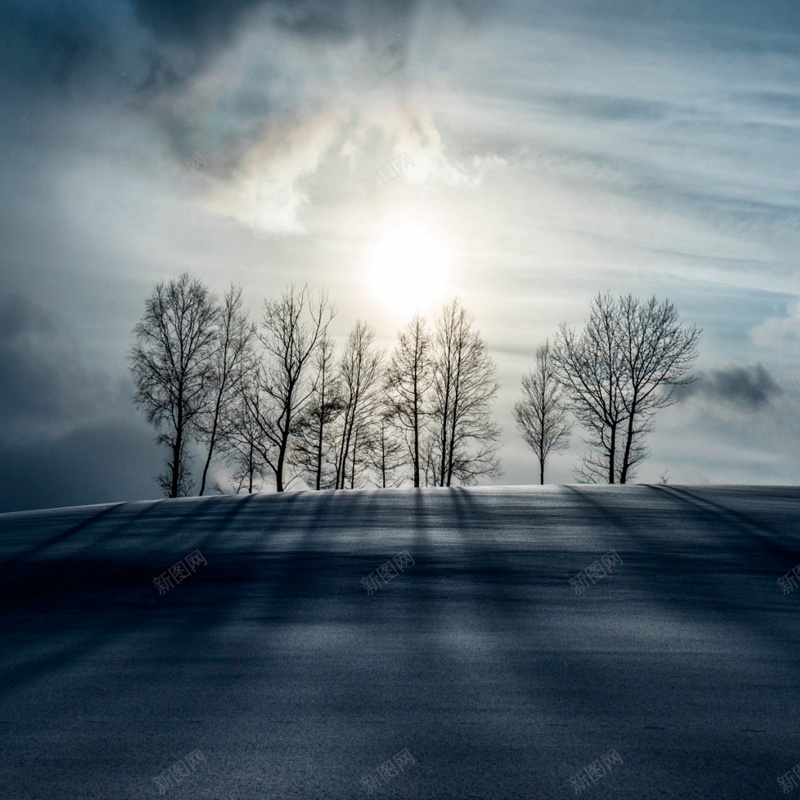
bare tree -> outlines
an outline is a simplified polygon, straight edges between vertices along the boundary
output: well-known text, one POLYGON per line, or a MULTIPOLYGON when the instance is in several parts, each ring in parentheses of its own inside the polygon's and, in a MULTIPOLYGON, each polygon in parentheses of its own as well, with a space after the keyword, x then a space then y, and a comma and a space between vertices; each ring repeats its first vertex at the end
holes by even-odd
POLYGON ((579 423, 588 433, 587 443, 590 449, 583 459, 583 468, 578 475, 588 482, 606 480, 610 483, 616 483, 621 436, 627 416, 623 400, 624 377, 618 315, 614 298, 607 293, 598 295, 592 300, 589 320, 580 336, 563 322, 556 336, 552 354, 569 406, 579 423))
POLYGON ((340 366, 340 382, 342 394, 343 415, 339 438, 336 469, 336 488, 344 489, 350 471, 350 488, 354 488, 356 471, 364 466, 364 459, 360 458, 359 443, 363 447, 370 437, 370 428, 380 397, 381 366, 384 356, 384 351, 374 346, 374 330, 367 324, 359 319, 349 336, 340 366))
POLYGON ((674 387, 690 383, 695 380, 689 373, 697 357, 699 341, 703 332, 695 326, 688 327, 681 324, 677 310, 669 300, 659 302, 654 295, 643 303, 629 294, 619 299, 620 326, 623 343, 623 361, 626 371, 626 390, 623 396, 628 418, 626 438, 619 483, 626 483, 632 476, 632 470, 643 457, 642 448, 636 440, 642 433, 651 429, 651 421, 656 411, 675 403, 674 387))
POLYGON ((687 373, 695 359, 700 330, 681 326, 672 303, 652 298, 644 304, 630 296, 616 298, 609 293, 600 293, 592 300, 589 320, 580 336, 564 324, 560 326, 553 349, 553 358, 570 408, 588 435, 589 452, 584 457, 580 476, 587 481, 606 480, 610 483, 630 481, 636 465, 646 457, 645 435, 652 430, 654 412, 673 402, 671 386, 692 381, 687 373))
POLYGON ((386 373, 385 385, 387 404, 392 422, 404 436, 411 462, 413 486, 417 489, 420 485, 420 469, 421 441, 424 431, 424 420, 428 411, 427 404, 431 381, 431 345, 429 333, 423 318, 417 314, 400 333, 386 373))
POLYGON ((428 423, 426 433, 422 438, 421 443, 421 479, 424 486, 441 486, 439 456, 437 449, 437 424, 433 415, 428 418, 428 423))
POLYGON ((190 471, 187 461, 187 444, 195 436, 198 417, 208 408, 212 379, 212 362, 217 334, 217 305, 206 285, 184 273, 178 279, 158 283, 150 297, 146 300, 144 316, 134 329, 135 343, 128 357, 136 388, 135 403, 145 411, 148 421, 161 430, 158 441, 168 445, 170 454, 167 463, 167 471, 158 478, 161 487, 170 498, 188 494, 191 487, 190 471))
POLYGON ((499 428, 491 419, 491 404, 499 388, 496 378, 496 369, 484 341, 474 327, 474 319, 455 299, 444 307, 436 323, 436 332, 432 362, 432 405, 430 417, 432 431, 435 441, 428 458, 433 459, 434 483, 440 486, 451 486, 454 480, 465 485, 473 484, 480 476, 496 476, 502 473, 496 453, 499 428))
POLYGON ((426 448, 425 461, 426 484, 444 486, 449 472, 449 446, 452 417, 455 374, 458 359, 457 348, 458 324, 457 319, 459 308, 455 299, 444 307, 435 327, 435 347, 433 377, 433 390, 435 410, 432 421, 431 440, 426 448))
POLYGON ((314 391, 314 383, 309 378, 308 372, 319 344, 325 335, 335 311, 329 305, 326 291, 314 296, 304 286, 300 291, 291 285, 278 300, 266 301, 263 322, 257 336, 264 348, 263 359, 257 370, 258 390, 265 400, 257 408, 251 404, 251 410, 262 435, 260 448, 264 461, 274 474, 277 492, 283 492, 286 486, 285 474, 291 436, 295 419, 302 414, 314 391))
POLYGON ((292 460, 306 483, 317 490, 336 487, 336 450, 333 426, 343 411, 340 382, 334 371, 334 344, 326 333, 321 337, 314 361, 316 372, 312 395, 302 414, 298 416, 293 435, 292 460))
POLYGON ((259 392, 257 382, 253 380, 254 372, 246 372, 238 387, 237 393, 232 403, 227 406, 224 421, 225 432, 219 441, 226 462, 233 470, 231 477, 235 484, 237 495, 246 485, 248 493, 252 493, 256 487, 260 485, 268 468, 263 454, 261 430, 257 421, 264 399, 263 393, 259 392))
POLYGON ((224 297, 218 313, 216 349, 211 360, 211 386, 213 393, 213 401, 207 412, 199 416, 198 426, 201 430, 207 447, 207 451, 199 493, 200 497, 204 494, 209 468, 222 431, 221 425, 226 407, 237 397, 243 374, 242 364, 247 360, 248 352, 251 347, 254 331, 242 307, 242 289, 232 286, 224 297))
POLYGON ((520 434, 536 456, 539 462, 540 484, 544 484, 545 467, 548 456, 554 452, 559 452, 565 448, 568 442, 571 430, 568 418, 568 412, 563 400, 563 391, 558 379, 556 366, 551 356, 550 343, 546 342, 538 347, 535 354, 535 365, 522 379, 523 397, 514 405, 514 414, 520 434))
POLYGON ((366 453, 369 464, 375 476, 375 482, 380 488, 395 487, 403 480, 397 474, 403 464, 404 444, 397 434, 397 430, 390 422, 390 415, 384 410, 380 410, 376 413, 378 418, 374 426, 372 433, 366 444, 366 453))

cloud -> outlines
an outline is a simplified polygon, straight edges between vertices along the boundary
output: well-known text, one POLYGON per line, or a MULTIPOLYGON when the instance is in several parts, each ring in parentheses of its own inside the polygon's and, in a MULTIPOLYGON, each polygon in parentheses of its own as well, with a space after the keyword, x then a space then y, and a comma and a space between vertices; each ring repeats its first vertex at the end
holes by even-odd
POLYGON ((26 111, 8 118, 20 142, 34 138, 52 151, 91 147, 98 152, 137 149, 148 172, 164 176, 197 151, 205 161, 192 201, 219 217, 228 217, 269 235, 306 233, 305 216, 321 173, 359 195, 361 179, 402 151, 414 149, 415 169, 408 182, 477 187, 487 171, 505 165, 488 150, 466 163, 453 158, 435 120, 434 102, 426 91, 411 90, 437 42, 482 27, 491 16, 473 0, 451 0, 447 2, 346 0, 337 4, 314 0, 164 0, 133 0, 132 6, 113 0, 109 7, 85 7, 85 15, 64 3, 46 12, 7 2, 9 26, 6 78, 0 81, 0 96, 26 111))
POLYGON ((0 439, 0 513, 22 510, 94 503, 155 498, 161 496, 153 477, 162 466, 160 456, 154 445, 151 431, 131 421, 107 421, 99 424, 76 428, 50 441, 27 442, 24 446, 12 441, 0 439))
POLYGON ((421 3, 416 0, 394 0, 378 3, 367 0, 345 0, 335 3, 322 0, 188 0, 132 0, 136 18, 153 38, 152 72, 142 88, 172 88, 202 71, 218 56, 235 45, 235 40, 248 29, 272 30, 282 35, 317 44, 341 44, 366 33, 375 43, 390 38, 394 50, 404 50, 409 32, 410 22, 421 3))
POLYGON ((753 341, 760 346, 778 350, 786 350, 796 353, 800 340, 800 300, 795 300, 787 310, 785 315, 778 317, 771 317, 752 329, 751 333, 753 341))
POLYGON ((49 314, 24 296, 12 295, 0 301, 0 384, 3 388, 0 398, 0 435, 22 438, 48 436, 62 432, 65 421, 84 420, 91 417, 103 403, 110 401, 110 387, 98 376, 86 369, 78 355, 77 346, 69 341, 69 336, 49 314))
POLYGON ((103 18, 91 6, 83 5, 80 10, 64 2, 42 6, 26 3, 4 2, 0 4, 4 30, 1 59, 4 79, 14 85, 34 86, 38 91, 53 94, 69 91, 83 91, 94 82, 95 73, 114 75, 112 65, 114 60, 113 39, 110 29, 103 18))
MULTIPOLYGON (((395 25, 377 29, 375 41, 363 36, 345 46, 338 42, 326 49, 311 43, 299 45, 278 34, 268 21, 253 13, 251 25, 224 56, 173 98, 163 97, 152 108, 177 161, 198 150, 208 163, 203 204, 218 215, 231 217, 264 233, 306 233, 303 216, 317 184, 345 184, 356 195, 361 192, 361 181, 400 152, 409 152, 414 165, 407 182, 417 185, 431 182, 468 188, 479 185, 487 171, 504 166, 506 162, 487 151, 466 161, 452 156, 436 122, 431 100, 424 91, 407 96, 403 43, 407 41, 407 31, 399 32, 397 41, 388 38, 395 25), (376 60, 383 76, 375 78, 376 60), (290 85, 282 76, 294 77, 290 85)), ((412 11, 399 3, 392 20, 412 11)))
POLYGON ((770 405, 772 399, 782 392, 763 365, 758 363, 753 365, 733 366, 696 372, 697 381, 686 386, 676 388, 676 396, 680 402, 685 402, 691 398, 699 398, 708 403, 723 402, 745 412, 760 410, 770 405))
POLYGON ((0 301, 0 487, 0 512, 20 509, 156 495, 158 491, 152 478, 159 466, 159 453, 153 442, 153 433, 135 418, 125 382, 115 385, 105 374, 87 367, 66 327, 26 297, 16 295, 0 301))
POLYGON ((658 101, 645 100, 629 97, 600 96, 576 93, 550 96, 549 101, 556 108, 572 116, 611 122, 638 121, 648 122, 661 121, 669 115, 671 108, 669 104, 658 101))

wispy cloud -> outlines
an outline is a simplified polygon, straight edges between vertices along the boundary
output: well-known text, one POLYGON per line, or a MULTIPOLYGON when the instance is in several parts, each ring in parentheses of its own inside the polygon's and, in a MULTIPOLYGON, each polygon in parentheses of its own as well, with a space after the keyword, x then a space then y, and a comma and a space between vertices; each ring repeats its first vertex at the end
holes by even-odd
POLYGON ((769 405, 772 399, 781 394, 780 388, 762 364, 740 366, 732 366, 695 372, 696 382, 675 389, 680 402, 685 402, 691 398, 701 398, 708 403, 726 403, 745 412, 750 412, 763 409, 769 405))

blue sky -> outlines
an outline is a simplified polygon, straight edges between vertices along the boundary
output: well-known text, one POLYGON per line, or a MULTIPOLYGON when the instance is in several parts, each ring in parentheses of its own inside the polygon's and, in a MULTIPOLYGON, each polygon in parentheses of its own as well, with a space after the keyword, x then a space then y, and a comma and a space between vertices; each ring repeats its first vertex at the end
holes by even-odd
MULTIPOLYGON (((187 269, 221 290, 232 281, 242 284, 253 314, 289 281, 328 286, 339 308, 335 331, 342 339, 358 317, 368 320, 388 346, 404 319, 372 293, 366 273, 371 252, 399 224, 415 224, 435 235, 448 255, 450 287, 472 311, 498 365, 501 384, 496 416, 503 430, 503 483, 533 482, 535 462, 515 433, 511 409, 534 350, 563 320, 580 325, 592 294, 605 289, 671 298, 684 320, 704 328, 698 364, 700 383, 660 416, 639 480, 654 481, 667 470, 671 482, 796 482, 800 469, 799 391, 784 392, 782 380, 800 366, 800 112, 800 5, 788 2, 597 3, 357 2, 140 2, 132 3, 1 3, 4 25, 0 78, 0 231, 0 359, 0 509, 153 496, 161 455, 133 404, 124 361, 133 327, 154 282, 187 269), (415 167, 370 198, 362 182, 397 154, 408 153, 415 167), (169 172, 197 151, 205 161, 194 187, 175 187, 169 172)), ((582 448, 578 432, 569 451, 553 461, 549 479, 570 482, 582 448)))

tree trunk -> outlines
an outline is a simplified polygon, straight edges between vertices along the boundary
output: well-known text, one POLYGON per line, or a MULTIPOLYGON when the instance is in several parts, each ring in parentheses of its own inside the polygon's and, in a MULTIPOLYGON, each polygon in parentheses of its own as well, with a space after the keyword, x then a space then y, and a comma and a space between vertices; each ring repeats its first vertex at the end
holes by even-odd
POLYGON ((183 387, 181 386, 178 393, 178 416, 175 440, 173 446, 173 456, 170 497, 175 499, 178 495, 179 481, 181 462, 181 453, 183 441, 183 387))
POLYGON ((320 415, 320 421, 317 451, 316 483, 316 490, 320 490, 321 486, 322 460, 323 434, 323 426, 324 410, 320 415))
POLYGON ((275 472, 276 476, 276 492, 283 492, 284 488, 283 475, 285 459, 288 443, 288 438, 284 435, 279 449, 278 458, 275 472))
POLYGON ((386 489, 386 454, 385 431, 383 423, 382 422, 381 431, 381 464, 382 484, 382 488, 386 489))
POLYGON ((173 447, 173 452, 172 471, 170 493, 170 498, 176 498, 178 493, 180 462, 181 436, 180 432, 177 432, 173 447))
POLYGON ((636 408, 636 398, 634 398, 628 420, 627 433, 627 439, 624 452, 622 468, 620 478, 620 484, 626 484, 632 445, 634 424, 634 420, 636 408))
POLYGON ((351 490, 354 489, 355 472, 356 464, 356 458, 358 438, 358 430, 356 429, 353 442, 352 462, 351 471, 351 475, 350 486, 351 490))
POLYGON ((455 445, 460 393, 460 382, 462 375, 462 347, 459 348, 454 378, 453 397, 453 404, 451 422, 448 463, 447 480, 446 485, 450 489, 454 468, 454 449, 455 445))
POLYGON ((455 393, 451 421, 451 425, 447 471, 446 487, 450 488, 454 469, 453 460, 454 462, 454 452, 458 403, 458 396, 457 391, 455 393))
POLYGON ((414 385, 414 400, 413 409, 414 431, 414 472, 413 476, 414 484, 414 488, 419 488, 420 484, 419 451, 419 418, 418 377, 415 366, 414 385))
POLYGON ((214 443, 216 432, 216 423, 215 421, 212 431, 207 456, 204 467, 201 480, 201 484, 199 492, 199 496, 203 496, 208 472, 212 458, 214 443))
POLYGON ((323 439, 325 411, 325 375, 323 370, 322 377, 322 383, 320 399, 320 405, 319 432, 317 446, 316 490, 320 490, 321 486, 322 462, 323 439))
POLYGON ((355 410, 349 408, 346 412, 343 432, 340 461, 340 488, 345 489, 347 474, 347 461, 350 448, 350 441, 353 433, 354 417, 355 410))
POLYGON ((286 419, 281 431, 281 439, 275 473, 276 473, 276 492, 284 492, 284 484, 283 475, 291 427, 291 413, 293 397, 294 384, 287 393, 285 407, 286 419))
POLYGON ((615 462, 616 440, 616 430, 617 426, 616 423, 611 428, 611 438, 609 452, 609 472, 608 476, 610 485, 615 483, 615 462))
POLYGON ((325 394, 324 383, 323 385, 322 396, 323 398, 319 413, 319 435, 317 438, 317 491, 319 491, 322 485, 322 448, 325 419, 325 394))
POLYGON ((441 439, 441 448, 440 471, 438 485, 444 486, 445 482, 447 459, 447 435, 449 406, 450 382, 449 370, 445 377, 446 384, 442 424, 441 439))
POLYGON ((218 427, 218 423, 222 402, 223 388, 218 394, 215 406, 214 416, 210 438, 207 456, 203 470, 200 489, 199 496, 203 496, 207 478, 207 475, 210 465, 216 440, 216 435, 218 427))

